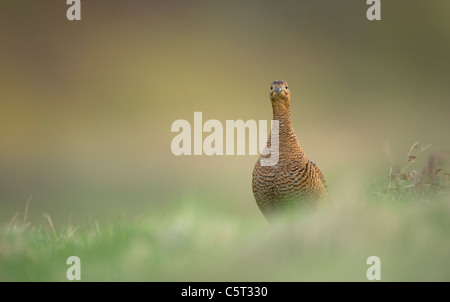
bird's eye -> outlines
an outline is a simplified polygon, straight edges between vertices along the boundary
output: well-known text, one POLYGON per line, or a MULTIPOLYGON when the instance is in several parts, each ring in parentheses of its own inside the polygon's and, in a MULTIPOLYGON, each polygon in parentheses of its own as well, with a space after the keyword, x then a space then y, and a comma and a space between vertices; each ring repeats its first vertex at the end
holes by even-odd
POLYGON ((288 86, 286 84, 285 88, 288 89, 288 86))
POLYGON ((270 89, 273 90, 273 86, 271 86, 270 89))

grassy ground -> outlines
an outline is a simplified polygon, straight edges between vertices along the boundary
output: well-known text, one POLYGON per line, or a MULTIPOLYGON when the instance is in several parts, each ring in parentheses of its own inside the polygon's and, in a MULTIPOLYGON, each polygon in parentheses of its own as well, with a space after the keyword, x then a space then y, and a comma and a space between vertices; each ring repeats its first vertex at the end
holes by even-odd
POLYGON ((444 192, 414 196, 400 193, 384 195, 386 184, 359 191, 342 188, 346 193, 317 209, 302 212, 298 215, 282 215, 273 224, 268 224, 258 215, 237 215, 222 205, 190 197, 181 198, 163 210, 145 213, 138 218, 101 223, 92 219, 79 226, 54 229, 50 216, 43 217, 43 224, 32 224, 22 217, 16 217, 2 224, 0 231, 0 281, 66 281, 66 258, 76 254, 81 260, 81 277, 83 281, 130 280, 167 281, 366 281, 367 258, 374 255, 381 258, 381 277, 383 281, 450 281, 450 244, 448 238, 450 227, 450 194, 444 192))
MULTIPOLYGON (((80 256, 83 280, 366 280, 367 258, 373 255, 381 257, 382 280, 449 280, 449 192, 426 181, 409 167, 389 170, 391 164, 398 163, 414 141, 434 144, 429 150, 450 150, 447 133, 450 128, 450 24, 448 0, 424 1, 383 1, 381 21, 368 22, 366 1, 289 1, 277 7, 268 1, 83 1, 82 21, 69 22, 65 17, 67 6, 63 1, 0 0, 0 281, 66 280, 67 257, 80 256), (201 111, 204 123, 208 120, 267 120, 273 117, 267 90, 275 79, 286 79, 292 91, 291 109, 293 126, 303 150, 323 171, 330 189, 331 201, 317 210, 284 216, 269 226, 257 207, 251 192, 251 172, 258 156, 174 156, 170 147, 176 133, 171 133, 171 124, 178 119, 188 120, 194 130, 193 113, 201 111), (33 195, 26 212, 26 200, 33 195)), ((430 178, 446 176, 434 169, 430 178)), ((419 148, 413 148, 408 161, 418 154, 419 148)))

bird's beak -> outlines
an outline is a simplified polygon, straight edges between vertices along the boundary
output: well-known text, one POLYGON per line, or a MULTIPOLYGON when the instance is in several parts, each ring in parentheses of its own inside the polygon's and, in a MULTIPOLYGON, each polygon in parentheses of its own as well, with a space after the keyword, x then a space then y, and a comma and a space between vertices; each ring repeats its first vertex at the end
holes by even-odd
POLYGON ((278 93, 281 92, 281 88, 280 87, 276 87, 275 91, 278 93))

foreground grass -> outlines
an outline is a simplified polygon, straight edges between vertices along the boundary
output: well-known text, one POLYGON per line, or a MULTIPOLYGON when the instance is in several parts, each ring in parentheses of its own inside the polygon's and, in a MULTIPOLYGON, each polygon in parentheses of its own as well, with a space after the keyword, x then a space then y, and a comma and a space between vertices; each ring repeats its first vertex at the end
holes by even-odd
POLYGON ((148 213, 137 219, 120 219, 113 223, 90 222, 77 228, 53 229, 49 222, 38 225, 19 223, 4 223, 0 230, 0 281, 66 281, 67 257, 75 255, 81 258, 81 273, 83 281, 320 281, 366 281, 367 257, 374 255, 381 258, 382 281, 450 281, 450 243, 448 235, 450 228, 450 195, 442 194, 431 201, 396 202, 386 199, 367 200, 367 196, 357 194, 351 197, 335 200, 318 209, 304 212, 297 216, 282 216, 270 225, 263 220, 259 214, 243 216, 224 211, 215 206, 205 207, 206 201, 187 199, 182 199, 163 212, 148 213))

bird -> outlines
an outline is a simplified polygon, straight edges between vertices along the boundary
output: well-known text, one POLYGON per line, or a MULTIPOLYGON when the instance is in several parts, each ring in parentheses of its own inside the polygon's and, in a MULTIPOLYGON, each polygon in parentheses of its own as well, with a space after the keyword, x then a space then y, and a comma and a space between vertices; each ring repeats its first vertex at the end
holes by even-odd
POLYGON ((295 134, 291 118, 290 101, 290 92, 287 82, 283 80, 276 80, 271 84, 269 94, 273 112, 273 125, 265 148, 255 164, 252 175, 252 188, 254 197, 259 208, 267 220, 272 220, 273 214, 293 207, 292 206, 301 208, 314 206, 328 199, 328 188, 323 174, 317 165, 309 159, 302 149, 295 134))

